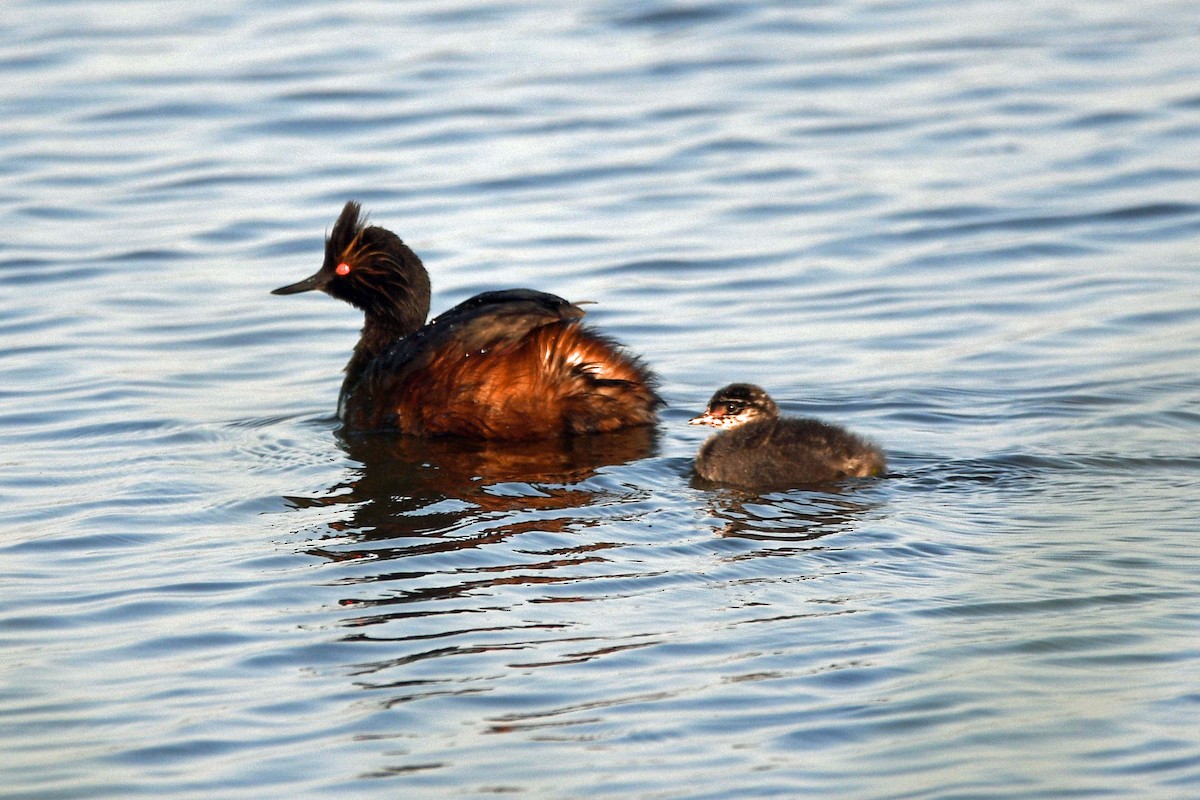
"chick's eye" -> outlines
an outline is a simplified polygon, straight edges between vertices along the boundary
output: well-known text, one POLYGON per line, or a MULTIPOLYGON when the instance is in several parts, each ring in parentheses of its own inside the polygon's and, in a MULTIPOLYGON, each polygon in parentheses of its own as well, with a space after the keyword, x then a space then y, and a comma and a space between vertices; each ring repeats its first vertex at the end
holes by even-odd
POLYGON ((741 404, 734 402, 730 402, 725 405, 726 413, 733 414, 738 414, 741 410, 741 404))

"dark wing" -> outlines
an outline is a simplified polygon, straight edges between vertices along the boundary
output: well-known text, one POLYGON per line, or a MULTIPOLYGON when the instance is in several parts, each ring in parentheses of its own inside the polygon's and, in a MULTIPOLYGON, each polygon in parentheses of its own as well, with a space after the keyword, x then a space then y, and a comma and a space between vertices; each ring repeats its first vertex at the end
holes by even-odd
MULTIPOLYGON (((425 334, 438 342, 451 340, 466 353, 522 340, 534 330, 552 323, 575 321, 585 316, 582 309, 558 296, 530 289, 509 289, 478 294, 441 314, 415 335, 425 334)), ((422 345, 429 348, 433 341, 422 345)))

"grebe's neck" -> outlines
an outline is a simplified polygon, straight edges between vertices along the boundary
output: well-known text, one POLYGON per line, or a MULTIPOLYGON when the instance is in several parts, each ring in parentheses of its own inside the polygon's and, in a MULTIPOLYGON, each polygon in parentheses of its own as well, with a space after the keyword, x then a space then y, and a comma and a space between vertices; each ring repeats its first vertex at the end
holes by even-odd
POLYGON ((399 340, 419 330, 424 325, 424 313, 419 318, 415 309, 407 316, 389 314, 385 316, 368 313, 357 344, 350 359, 345 368, 345 377, 340 394, 344 398, 358 382, 364 372, 374 360, 383 354, 399 340))

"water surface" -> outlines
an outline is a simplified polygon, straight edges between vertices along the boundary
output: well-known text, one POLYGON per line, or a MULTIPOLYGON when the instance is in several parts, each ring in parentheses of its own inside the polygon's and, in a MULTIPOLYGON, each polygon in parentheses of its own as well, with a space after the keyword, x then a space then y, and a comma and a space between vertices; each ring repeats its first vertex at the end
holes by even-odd
POLYGON ((78 2, 9 4, 0 38, 0 464, 0 774, 10 797, 461 797, 1180 798, 1200 794, 1200 544, 1200 271, 1200 68, 1193 41, 1200 15, 1193 3, 588 3, 488 2, 266 6, 219 1, 202 5, 78 2), (315 270, 327 228, 350 197, 417 249, 431 270, 437 312, 481 290, 529 285, 593 304, 588 315, 658 369, 669 404, 659 428, 557 446, 485 447, 343 436, 332 416, 342 368, 361 322, 353 309, 320 296, 272 297, 267 292, 315 270), (789 412, 836 420, 884 445, 894 471, 889 479, 759 495, 695 485, 689 463, 705 432, 685 425, 716 387, 737 379, 764 384, 789 412))

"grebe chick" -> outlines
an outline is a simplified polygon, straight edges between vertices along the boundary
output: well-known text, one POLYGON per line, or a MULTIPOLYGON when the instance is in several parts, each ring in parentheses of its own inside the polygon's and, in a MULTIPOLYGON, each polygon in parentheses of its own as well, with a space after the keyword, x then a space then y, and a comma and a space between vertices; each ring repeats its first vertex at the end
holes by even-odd
POLYGON ((704 480, 746 487, 767 487, 784 488, 851 477, 882 476, 886 470, 885 456, 878 448, 844 429, 814 419, 780 417, 777 405, 762 388, 751 384, 735 383, 718 390, 711 399, 705 412, 689 421, 693 425, 709 425, 721 429, 702 444, 695 460, 695 472, 704 480))
POLYGON ((637 357, 626 352, 619 344, 579 323, 585 313, 576 305, 554 295, 527 289, 485 292, 463 302, 426 324, 430 303, 430 281, 420 258, 391 231, 364 223, 359 203, 347 202, 326 241, 323 267, 307 279, 272 291, 280 296, 319 289, 364 311, 365 324, 346 368, 337 410, 348 432, 390 431, 421 436, 455 435, 489 440, 525 440, 605 432, 654 423, 661 400, 655 391, 656 379, 637 357))

